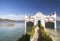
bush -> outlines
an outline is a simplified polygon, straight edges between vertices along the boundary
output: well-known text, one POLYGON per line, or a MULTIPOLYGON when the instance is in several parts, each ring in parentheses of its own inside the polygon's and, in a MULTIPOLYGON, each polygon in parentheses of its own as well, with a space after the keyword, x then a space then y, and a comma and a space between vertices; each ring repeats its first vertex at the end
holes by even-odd
POLYGON ((26 28, 27 32, 27 33, 31 32, 32 28, 26 28))
POLYGON ((47 35, 45 31, 42 31, 42 40, 45 41, 53 41, 51 37, 48 35, 47 35))
POLYGON ((18 41, 30 41, 30 35, 26 33, 26 35, 23 35, 20 39, 19 37, 18 41))
POLYGON ((36 24, 32 29, 30 33, 29 31, 30 37, 32 39, 35 32, 35 28, 38 26, 36 24))
POLYGON ((51 37, 48 35, 47 34, 44 30, 44 28, 41 24, 40 28, 42 29, 42 41, 53 41, 51 37))

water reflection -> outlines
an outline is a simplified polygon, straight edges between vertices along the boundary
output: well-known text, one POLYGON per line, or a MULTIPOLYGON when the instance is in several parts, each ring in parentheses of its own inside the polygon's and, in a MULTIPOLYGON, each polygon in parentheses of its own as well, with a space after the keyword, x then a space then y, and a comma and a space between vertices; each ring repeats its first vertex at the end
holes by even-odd
POLYGON ((0 24, 0 26, 9 26, 7 27, 11 26, 14 26, 16 24, 12 24, 10 23, 8 24, 0 24))
POLYGON ((11 23, 7 22, 9 23, 5 22, 0 22, 0 41, 14 41, 18 40, 18 38, 22 36, 25 32, 23 31, 25 31, 25 27, 23 26, 25 26, 24 22, 15 22, 11 23), (11 26, 10 25, 8 26, 7 24, 15 24, 11 26))

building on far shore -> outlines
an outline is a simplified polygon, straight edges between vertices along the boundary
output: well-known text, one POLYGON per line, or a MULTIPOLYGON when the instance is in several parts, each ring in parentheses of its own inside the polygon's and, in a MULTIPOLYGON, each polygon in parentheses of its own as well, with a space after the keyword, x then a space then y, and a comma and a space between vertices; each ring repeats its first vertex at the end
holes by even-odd
POLYGON ((36 15, 30 16, 32 15, 25 15, 25 27, 27 27, 27 25, 31 25, 29 26, 38 24, 38 20, 40 20, 42 25, 44 26, 42 27, 54 28, 56 31, 56 12, 52 13, 49 15, 43 15, 43 13, 41 12, 37 12, 36 15))

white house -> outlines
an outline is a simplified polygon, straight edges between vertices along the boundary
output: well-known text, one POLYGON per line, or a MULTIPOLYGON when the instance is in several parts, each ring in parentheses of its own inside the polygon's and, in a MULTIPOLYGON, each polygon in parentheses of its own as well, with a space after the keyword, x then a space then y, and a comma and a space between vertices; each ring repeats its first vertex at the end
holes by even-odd
MULTIPOLYGON (((31 16, 25 15, 25 16, 25 28, 27 24, 26 23, 29 22, 33 22, 35 26, 38 22, 38 20, 40 20, 42 25, 45 27, 47 27, 46 23, 47 24, 50 23, 48 22, 53 23, 54 27, 55 30, 56 28, 56 12, 52 13, 49 15, 43 15, 42 12, 37 12, 36 15, 31 16)), ((52 24, 51 23, 51 25, 52 25, 52 24)))

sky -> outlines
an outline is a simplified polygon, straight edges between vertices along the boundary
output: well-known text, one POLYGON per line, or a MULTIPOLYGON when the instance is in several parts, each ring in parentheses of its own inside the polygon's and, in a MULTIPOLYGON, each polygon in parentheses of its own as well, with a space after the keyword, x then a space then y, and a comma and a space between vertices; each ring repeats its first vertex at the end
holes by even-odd
POLYGON ((53 12, 56 11, 56 13, 59 18, 58 19, 60 18, 59 15, 60 17, 60 0, 0 0, 0 18, 4 18, 13 19, 19 20, 20 18, 20 20, 24 19, 24 15, 27 14, 33 15, 37 13, 39 11, 43 13, 44 15, 48 15, 53 12), (8 16, 8 17, 7 18, 7 16, 8 16))

